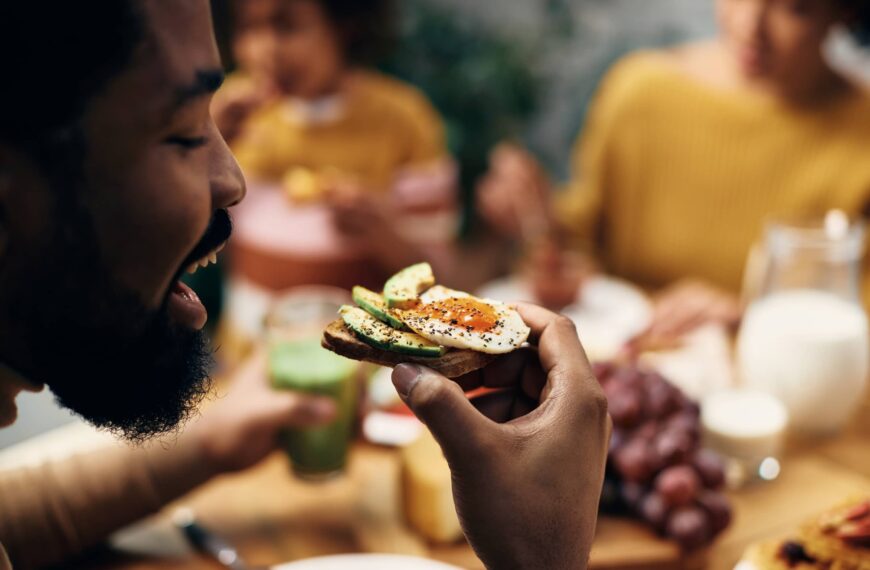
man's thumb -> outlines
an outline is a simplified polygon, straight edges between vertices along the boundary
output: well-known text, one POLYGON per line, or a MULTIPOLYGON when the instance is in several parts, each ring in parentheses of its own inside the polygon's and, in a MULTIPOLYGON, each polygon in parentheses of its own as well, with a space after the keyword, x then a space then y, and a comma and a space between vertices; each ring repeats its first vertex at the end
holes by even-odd
POLYGON ((459 459, 470 454, 478 454, 478 443, 490 428, 489 420, 479 413, 469 401, 460 387, 452 381, 432 370, 421 366, 406 364, 402 364, 396 367, 392 375, 393 383, 402 399, 429 429, 440 444, 448 460, 459 459))

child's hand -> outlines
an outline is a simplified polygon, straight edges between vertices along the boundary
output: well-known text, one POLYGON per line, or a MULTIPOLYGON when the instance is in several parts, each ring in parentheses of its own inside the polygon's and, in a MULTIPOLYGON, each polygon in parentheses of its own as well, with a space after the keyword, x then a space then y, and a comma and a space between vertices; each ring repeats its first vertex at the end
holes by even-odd
POLYGON ((363 249, 387 271, 394 271, 418 261, 418 251, 397 231, 393 220, 397 214, 391 204, 382 198, 375 192, 367 191, 357 184, 344 183, 335 186, 328 191, 326 200, 330 207, 336 229, 350 242, 363 249))
POLYGON ((231 142, 239 136, 246 120, 256 111, 278 97, 278 93, 275 87, 267 85, 257 85, 252 82, 246 82, 242 84, 230 84, 224 87, 215 94, 211 107, 211 112, 214 120, 225 140, 231 142))

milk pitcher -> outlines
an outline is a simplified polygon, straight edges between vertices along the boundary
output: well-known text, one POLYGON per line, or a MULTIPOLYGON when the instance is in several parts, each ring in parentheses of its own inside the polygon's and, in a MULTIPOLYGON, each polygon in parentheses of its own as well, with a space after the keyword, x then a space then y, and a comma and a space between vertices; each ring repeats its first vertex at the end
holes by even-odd
POLYGON ((774 222, 767 226, 763 255, 763 269, 756 274, 755 295, 748 306, 738 338, 738 369, 745 387, 771 393, 784 403, 789 413, 791 430, 807 435, 830 435, 840 430, 860 404, 867 385, 870 350, 867 316, 861 298, 862 261, 865 245, 864 224, 852 223, 841 211, 831 211, 823 220, 805 223, 774 222))

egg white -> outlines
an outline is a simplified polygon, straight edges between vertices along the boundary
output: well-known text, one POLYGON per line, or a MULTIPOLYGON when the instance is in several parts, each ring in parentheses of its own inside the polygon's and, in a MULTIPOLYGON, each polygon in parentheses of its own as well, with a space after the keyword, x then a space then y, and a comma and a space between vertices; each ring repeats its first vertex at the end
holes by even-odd
POLYGON ((530 331, 517 311, 500 302, 473 297, 467 293, 456 291, 440 286, 434 286, 420 297, 421 304, 413 309, 400 311, 400 317, 407 326, 419 335, 434 343, 453 348, 471 350, 491 354, 505 354, 517 349, 527 341, 530 331), (491 329, 483 332, 471 331, 460 325, 456 325, 429 317, 426 310, 426 305, 446 300, 451 298, 473 298, 492 307, 497 317, 497 324, 491 329))

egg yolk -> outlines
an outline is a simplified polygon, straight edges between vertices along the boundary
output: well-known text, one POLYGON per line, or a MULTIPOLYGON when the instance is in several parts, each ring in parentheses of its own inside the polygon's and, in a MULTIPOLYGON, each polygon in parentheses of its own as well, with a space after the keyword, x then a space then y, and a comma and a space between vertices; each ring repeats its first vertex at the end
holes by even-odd
POLYGON ((451 298, 428 304, 418 309, 423 315, 447 324, 463 328, 469 332, 486 332, 494 328, 498 323, 498 317, 492 306, 472 298, 451 298))

